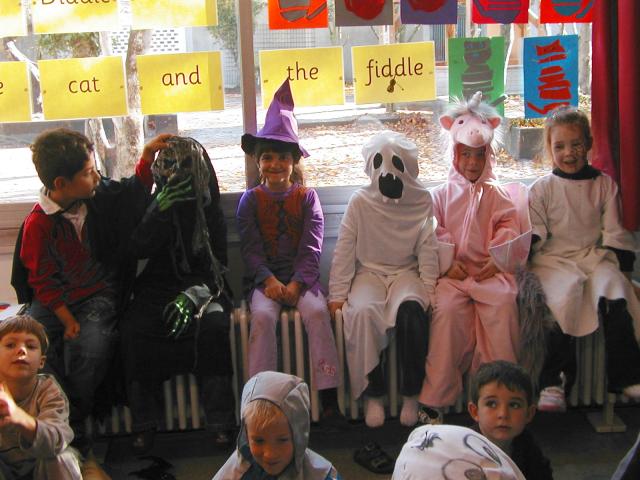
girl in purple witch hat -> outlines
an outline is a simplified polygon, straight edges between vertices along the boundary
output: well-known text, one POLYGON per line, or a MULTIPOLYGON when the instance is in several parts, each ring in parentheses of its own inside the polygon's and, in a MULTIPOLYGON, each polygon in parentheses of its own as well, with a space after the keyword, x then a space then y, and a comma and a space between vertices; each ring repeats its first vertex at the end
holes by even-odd
POLYGON ((308 336, 315 384, 321 395, 325 418, 329 415, 338 415, 336 388, 340 382, 337 352, 326 302, 319 281, 319 263, 322 247, 324 218, 317 194, 314 190, 303 186, 302 172, 299 166, 300 157, 309 155, 299 144, 293 100, 288 78, 277 91, 267 113, 264 127, 255 135, 243 134, 241 146, 246 153, 255 157, 259 169, 261 184, 243 193, 238 206, 237 219, 245 268, 245 283, 249 292, 251 315, 249 347, 249 375, 252 376, 262 371, 277 370, 276 326, 282 306, 295 306, 300 313, 308 336))

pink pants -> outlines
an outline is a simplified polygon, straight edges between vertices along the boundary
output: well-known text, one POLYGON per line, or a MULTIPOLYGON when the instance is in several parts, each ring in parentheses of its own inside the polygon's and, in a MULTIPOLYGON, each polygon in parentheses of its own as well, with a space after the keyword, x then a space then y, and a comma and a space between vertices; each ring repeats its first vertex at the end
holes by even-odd
MULTIPOLYGON (((306 330, 315 379, 316 389, 321 390, 338 387, 340 381, 340 373, 338 367, 337 351, 325 298, 320 291, 316 294, 306 291, 300 298, 296 307, 299 311, 306 330)), ((254 290, 250 304, 251 314, 249 348, 249 375, 252 376, 260 372, 270 370, 277 370, 277 348, 276 328, 282 306, 281 304, 268 298, 260 290, 254 290)))
POLYGON ((517 347, 519 340, 518 312, 516 301, 517 289, 512 275, 500 273, 479 283, 469 277, 463 281, 442 278, 437 282, 434 313, 430 329, 429 349, 426 364, 426 373, 419 399, 421 403, 434 407, 445 407, 453 404, 463 389, 462 376, 470 368, 473 373, 483 363, 498 360, 517 361, 517 347))

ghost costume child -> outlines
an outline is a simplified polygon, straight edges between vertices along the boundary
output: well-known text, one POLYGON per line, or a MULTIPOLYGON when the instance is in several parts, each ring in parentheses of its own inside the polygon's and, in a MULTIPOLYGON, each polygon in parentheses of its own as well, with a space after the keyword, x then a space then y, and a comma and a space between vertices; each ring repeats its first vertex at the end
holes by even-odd
POLYGON ((392 334, 398 334, 403 376, 402 394, 406 397, 416 396, 419 391, 424 375, 423 361, 428 343, 428 319, 425 312, 431 304, 438 272, 437 246, 430 194, 418 179, 417 147, 405 137, 395 132, 386 131, 375 135, 363 148, 362 153, 365 160, 365 171, 371 180, 370 184, 356 191, 350 200, 341 224, 330 273, 330 302, 343 302, 344 331, 352 397, 357 398, 364 392, 367 397, 381 397, 385 391, 379 366, 381 353, 387 346, 392 334))
POLYGON ((335 469, 329 461, 308 448, 310 425, 309 412, 310 404, 308 387, 301 379, 292 375, 275 372, 262 372, 249 379, 243 389, 241 403, 241 426, 237 441, 237 448, 213 478, 213 480, 276 480, 331 480, 340 478, 335 469), (250 402, 260 399, 269 401, 280 409, 288 421, 291 431, 294 450, 291 464, 276 477, 267 474, 253 457, 250 450, 245 421, 245 412, 250 402))
MULTIPOLYGON (((520 241, 520 224, 515 207, 508 195, 498 184, 493 168, 495 163, 494 150, 491 143, 501 120, 494 107, 480 102, 481 96, 477 93, 470 102, 452 105, 440 119, 443 129, 450 131, 452 164, 447 182, 432 191, 434 212, 438 225, 436 233, 440 243, 441 257, 440 269, 443 274, 436 287, 435 306, 431 327, 425 379, 419 400, 422 404, 437 407, 452 405, 462 390, 462 376, 470 366, 473 372, 482 363, 498 360, 517 361, 516 347, 519 340, 516 282, 512 274, 502 271, 479 282, 474 278, 491 259, 490 252, 491 247, 503 247, 511 241, 520 241), (461 173, 456 147, 459 143, 474 148, 486 146, 484 168, 476 182, 471 182, 461 173), (452 259, 464 264, 467 275, 462 281, 445 276, 452 259)), ((494 262, 499 269, 502 262, 494 262)))

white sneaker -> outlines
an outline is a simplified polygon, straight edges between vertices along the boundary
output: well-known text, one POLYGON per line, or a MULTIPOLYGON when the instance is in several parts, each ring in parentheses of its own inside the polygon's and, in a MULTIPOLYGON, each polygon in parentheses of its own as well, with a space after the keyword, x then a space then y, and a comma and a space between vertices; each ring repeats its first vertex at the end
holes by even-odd
POLYGON ((381 397, 365 397, 365 423, 368 427, 372 428, 376 428, 380 427, 384 424, 385 418, 385 414, 384 405, 381 397))
POLYGON ((419 405, 416 396, 403 396, 403 400, 402 407, 400 415, 400 422, 402 425, 410 427, 415 425, 418 420, 418 407, 419 405))
POLYGON ((640 401, 640 384, 635 384, 625 387, 623 390, 623 394, 632 399, 636 401, 640 401))
POLYGON ((541 391, 537 405, 537 410, 545 412, 552 412, 561 413, 566 412, 566 405, 565 392, 563 386, 551 386, 545 388, 541 391))

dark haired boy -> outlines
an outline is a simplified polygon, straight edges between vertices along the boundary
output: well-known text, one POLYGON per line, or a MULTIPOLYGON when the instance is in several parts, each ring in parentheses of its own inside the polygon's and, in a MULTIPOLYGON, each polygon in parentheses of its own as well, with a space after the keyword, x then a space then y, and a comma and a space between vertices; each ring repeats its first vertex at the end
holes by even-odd
POLYGON ((477 423, 475 429, 501 448, 517 465, 528 480, 549 480, 553 478, 549 460, 542 453, 526 426, 533 418, 535 411, 531 378, 523 368, 513 363, 500 360, 481 365, 471 382, 470 395, 471 400, 468 404, 468 410, 471 416, 477 423))

